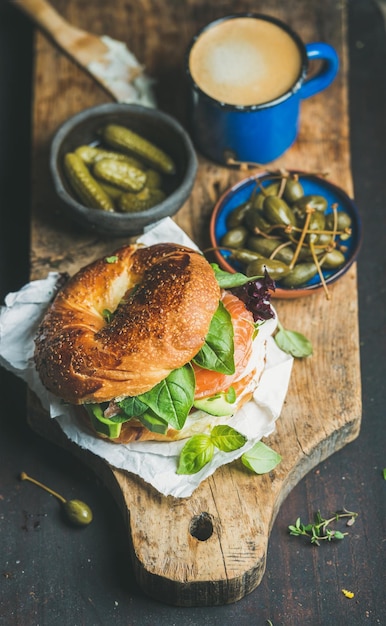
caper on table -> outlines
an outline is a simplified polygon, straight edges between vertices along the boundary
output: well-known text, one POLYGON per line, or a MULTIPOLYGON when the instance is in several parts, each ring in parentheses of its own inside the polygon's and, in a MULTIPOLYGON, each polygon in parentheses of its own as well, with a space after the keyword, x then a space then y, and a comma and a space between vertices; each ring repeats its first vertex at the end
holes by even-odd
POLYGON ((77 526, 85 526, 91 523, 93 516, 90 507, 85 503, 77 499, 66 500, 65 498, 42 483, 31 477, 24 472, 21 472, 20 476, 20 480, 26 480, 36 485, 51 494, 61 502, 63 510, 68 521, 77 526))

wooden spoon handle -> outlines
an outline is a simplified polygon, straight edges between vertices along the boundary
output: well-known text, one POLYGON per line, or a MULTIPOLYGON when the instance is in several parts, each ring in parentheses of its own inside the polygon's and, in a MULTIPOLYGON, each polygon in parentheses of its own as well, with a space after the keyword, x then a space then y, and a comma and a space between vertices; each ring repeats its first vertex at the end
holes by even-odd
POLYGON ((13 4, 19 8, 39 27, 59 45, 65 52, 70 52, 76 42, 87 34, 86 32, 73 26, 67 21, 45 0, 13 0, 13 4))

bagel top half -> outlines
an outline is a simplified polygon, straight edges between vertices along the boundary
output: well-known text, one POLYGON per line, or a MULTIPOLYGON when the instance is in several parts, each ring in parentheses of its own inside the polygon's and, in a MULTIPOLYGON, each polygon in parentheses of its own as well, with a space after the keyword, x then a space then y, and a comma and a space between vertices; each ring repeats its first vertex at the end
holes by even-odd
POLYGON ((44 386, 57 396, 70 403, 104 402, 120 396, 135 396, 147 391, 169 375, 171 371, 184 365, 194 357, 203 345, 221 296, 220 289, 211 266, 201 254, 183 246, 165 243, 146 247, 135 245, 120 248, 112 257, 97 260, 76 273, 58 293, 40 325, 35 342, 35 363, 44 386), (108 322, 106 312, 114 314, 108 322))

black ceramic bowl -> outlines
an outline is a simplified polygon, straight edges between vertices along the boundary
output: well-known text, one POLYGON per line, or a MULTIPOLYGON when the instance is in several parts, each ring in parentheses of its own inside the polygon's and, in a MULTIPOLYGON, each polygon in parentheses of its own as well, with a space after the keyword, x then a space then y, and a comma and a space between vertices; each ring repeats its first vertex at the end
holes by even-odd
POLYGON ((57 131, 52 140, 50 156, 50 167, 55 189, 60 200, 62 212, 88 229, 106 236, 121 236, 141 234, 147 227, 165 217, 174 215, 181 207, 190 195, 195 180, 197 169, 197 161, 194 149, 188 134, 174 118, 158 110, 131 104, 107 103, 84 110, 67 120, 57 131), (108 212, 83 206, 75 196, 70 188, 63 169, 64 155, 85 144, 95 144, 98 130, 103 126, 110 123, 125 126, 147 139, 169 154, 176 164, 176 173, 165 178, 166 199, 153 207, 142 211, 128 213, 108 212))
MULTIPOLYGON (((341 242, 344 249, 345 263, 337 269, 331 270, 323 270, 324 283, 328 285, 334 282, 344 275, 356 259, 361 245, 362 233, 361 221, 358 210, 355 204, 341 188, 321 177, 303 172, 293 170, 290 174, 297 174, 306 194, 311 194, 324 196, 328 204, 326 214, 332 211, 332 205, 336 205, 338 211, 344 211, 350 216, 352 223, 352 232, 349 238, 341 242)), ((249 200, 256 189, 257 179, 261 186, 265 187, 273 181, 272 174, 252 175, 242 180, 226 191, 218 201, 213 211, 210 226, 210 235, 212 246, 216 249, 215 255, 220 266, 229 272, 244 271, 243 266, 231 259, 230 252, 221 248, 221 241, 228 230, 228 218, 235 208, 249 200)), ((296 288, 284 287, 277 281, 276 290, 272 293, 272 297, 290 299, 310 295, 323 289, 323 283, 317 274, 307 282, 296 288)))

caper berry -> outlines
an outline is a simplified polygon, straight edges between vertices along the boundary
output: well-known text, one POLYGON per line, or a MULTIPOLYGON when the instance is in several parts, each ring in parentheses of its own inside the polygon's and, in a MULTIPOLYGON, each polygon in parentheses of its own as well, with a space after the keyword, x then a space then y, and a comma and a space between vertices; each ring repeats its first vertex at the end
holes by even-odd
POLYGON ((69 500, 63 503, 63 509, 68 520, 72 523, 76 525, 82 526, 87 525, 92 521, 93 517, 91 510, 87 504, 77 499, 69 500))
POLYGON ((230 229, 236 228, 242 225, 246 214, 252 207, 252 201, 248 201, 238 206, 233 210, 232 210, 227 219, 227 227, 230 229))
POLYGON ((304 192, 303 187, 299 181, 293 178, 287 178, 286 184, 284 188, 283 195, 284 199, 290 204, 294 203, 304 196, 304 192))
MULTIPOLYGON (((263 185, 256 184, 248 201, 237 207, 230 213, 227 219, 228 233, 221 239, 221 244, 231 249, 230 259, 244 266, 247 276, 255 276, 262 275, 266 269, 273 280, 278 281, 279 285, 286 288, 297 288, 309 282, 321 269, 330 271, 341 267, 345 261, 343 246, 338 245, 351 235, 351 217, 347 212, 335 210, 335 205, 329 208, 327 198, 316 193, 304 194, 304 188, 297 175, 284 172, 265 177, 263 185)), ((321 281, 327 293, 325 281, 321 281)))
POLYGON ((290 271, 289 267, 283 262, 272 259, 262 257, 252 262, 246 267, 246 276, 257 276, 264 275, 266 269, 270 276, 273 280, 279 280, 288 274, 290 271))
POLYGON ((253 202, 253 208, 260 210, 263 208, 263 204, 265 197, 272 195, 277 195, 280 187, 280 182, 274 182, 262 188, 262 189, 256 196, 253 202))
MULTIPOLYGON (((346 229, 350 229, 352 225, 352 220, 349 214, 343 211, 337 211, 336 215, 337 217, 337 230, 342 231, 346 229)), ((326 216, 326 228, 329 230, 333 230, 334 226, 334 213, 328 213, 326 216)))
POLYGON ((246 243, 247 248, 255 251, 266 257, 273 255, 275 259, 283 262, 289 264, 293 257, 294 253, 293 249, 290 245, 282 246, 282 241, 278 239, 270 239, 260 236, 249 236, 246 243), (280 248, 278 252, 275 251, 280 248))
POLYGON ((296 225, 296 220, 294 215, 292 211, 288 205, 283 199, 276 196, 269 196, 264 199, 263 206, 264 215, 267 220, 272 224, 277 225, 281 224, 287 226, 292 225, 296 225))
POLYGON ((301 218, 305 216, 307 209, 313 209, 319 212, 324 213, 327 208, 328 202, 323 196, 310 194, 302 197, 295 202, 293 206, 293 210, 296 217, 301 218))
MULTIPOLYGON (((300 250, 298 254, 298 260, 301 261, 312 261, 313 259, 313 255, 309 246, 307 245, 303 245, 300 250)), ((318 250, 314 252, 316 252, 320 255, 320 250, 318 250)))
POLYGON ((329 246, 333 244, 333 238, 331 233, 325 232, 320 234, 319 233, 317 242, 318 246, 323 246, 326 248, 329 246))
POLYGON ((267 233, 269 230, 271 225, 265 218, 262 211, 261 211, 254 208, 245 215, 245 223, 248 229, 253 233, 257 233, 262 232, 267 233))
POLYGON ((280 281, 281 285, 287 288, 294 288, 303 285, 316 275, 317 271, 317 268, 314 262, 310 262, 308 263, 299 263, 280 281))
POLYGON ((249 249, 244 248, 240 248, 232 251, 230 258, 243 264, 246 265, 255 260, 259 259, 262 255, 257 252, 249 249))
MULTIPOLYGON (((315 211, 310 214, 307 231, 323 231, 325 227, 325 217, 323 213, 319 211, 315 211)), ((315 233, 309 232, 306 236, 305 240, 310 243, 317 243, 319 239, 320 233, 315 233)), ((299 224, 302 228, 306 219, 306 215, 298 221, 299 224)))
POLYGON ((225 233, 221 240, 221 246, 231 248, 239 248, 243 246, 248 236, 248 232, 246 228, 242 226, 237 227, 230 230, 225 233))
POLYGON ((84 526, 90 524, 93 518, 92 512, 89 506, 85 503, 77 499, 67 500, 62 496, 45 485, 44 484, 29 476, 25 472, 21 472, 20 477, 21 480, 27 480, 38 486, 58 499, 61 503, 67 519, 73 524, 84 526))
POLYGON ((336 269, 342 266, 345 261, 345 257, 341 251, 337 249, 334 249, 327 253, 323 258, 322 264, 323 268, 330 269, 336 269))

